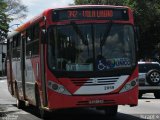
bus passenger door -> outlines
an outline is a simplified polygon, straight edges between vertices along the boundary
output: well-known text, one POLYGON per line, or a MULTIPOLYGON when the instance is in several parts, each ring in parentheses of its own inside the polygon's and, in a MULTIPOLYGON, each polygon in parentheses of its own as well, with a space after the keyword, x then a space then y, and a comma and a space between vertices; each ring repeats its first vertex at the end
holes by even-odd
POLYGON ((21 61, 22 63, 21 56, 21 51, 22 53, 21 49, 22 51, 21 46, 21 37, 19 33, 17 41, 16 54, 16 78, 17 88, 19 95, 18 97, 23 97, 24 96, 22 84, 23 84, 22 76, 22 72, 19 71, 23 70, 21 68, 21 61))
POLYGON ((24 56, 25 62, 25 87, 26 101, 27 99, 30 103, 31 104, 35 105, 36 104, 35 93, 35 88, 36 76, 37 78, 36 73, 38 72, 36 72, 38 61, 39 56, 38 55, 39 45, 38 47, 39 41, 36 36, 35 33, 37 34, 39 32, 35 32, 35 29, 38 29, 38 27, 34 25, 35 26, 33 26, 28 29, 27 30, 27 36, 25 44, 25 58, 24 56))
POLYGON ((22 59, 21 60, 22 53, 21 40, 24 40, 22 39, 24 38, 21 39, 21 35, 19 34, 13 38, 12 47, 12 57, 11 55, 12 61, 11 59, 12 63, 12 70, 14 72, 10 74, 12 74, 13 86, 15 86, 15 91, 14 95, 20 100, 24 99, 24 93, 23 89, 24 91, 23 84, 24 84, 22 76, 22 69, 21 65, 22 59))
POLYGON ((29 101, 34 104, 35 102, 35 79, 33 69, 32 62, 32 58, 31 56, 32 52, 32 48, 36 46, 34 46, 32 45, 29 37, 28 36, 27 34, 22 41, 22 66, 21 64, 22 68, 22 82, 23 92, 24 100, 29 101))
POLYGON ((40 43, 41 43, 40 46, 40 60, 41 72, 40 70, 41 76, 41 82, 42 92, 43 106, 47 106, 47 96, 46 87, 46 83, 45 68, 45 45, 46 35, 46 31, 44 27, 44 25, 42 29, 41 27, 40 38, 41 38, 40 43))
POLYGON ((8 39, 10 40, 7 40, 7 67, 6 65, 7 69, 7 77, 8 89, 11 94, 11 95, 15 95, 13 85, 13 79, 12 66, 12 56, 11 58, 12 54, 12 42, 14 41, 10 42, 12 40, 8 39))

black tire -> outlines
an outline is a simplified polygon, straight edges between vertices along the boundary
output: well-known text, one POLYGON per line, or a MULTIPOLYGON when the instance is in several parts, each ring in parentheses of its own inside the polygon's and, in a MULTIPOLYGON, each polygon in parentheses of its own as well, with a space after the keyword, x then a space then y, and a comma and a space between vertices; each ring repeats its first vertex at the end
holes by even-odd
POLYGON ((160 99, 160 91, 156 91, 155 93, 154 91, 154 95, 156 99, 160 99))
POLYGON ((50 113, 47 111, 41 108, 39 108, 39 114, 40 118, 47 119, 51 118, 50 117, 50 113))
POLYGON ((138 96, 139 99, 141 99, 143 94, 141 93, 139 93, 138 96))
POLYGON ((157 86, 160 82, 160 71, 159 71, 155 69, 154 70, 150 70, 146 75, 146 79, 149 84, 155 86, 157 86))
POLYGON ((108 117, 115 117, 117 114, 118 109, 118 105, 114 105, 116 106, 107 106, 105 109, 105 115, 108 117))
POLYGON ((18 109, 22 109, 25 108, 25 102, 21 100, 17 99, 16 101, 16 105, 18 109))

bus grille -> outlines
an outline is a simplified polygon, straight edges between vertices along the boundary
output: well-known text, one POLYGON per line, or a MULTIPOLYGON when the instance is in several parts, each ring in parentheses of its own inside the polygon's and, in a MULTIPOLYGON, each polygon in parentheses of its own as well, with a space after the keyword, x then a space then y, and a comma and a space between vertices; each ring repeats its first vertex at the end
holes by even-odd
POLYGON ((112 105, 117 103, 113 100, 103 100, 103 102, 102 103, 98 103, 89 101, 80 101, 76 104, 80 106, 86 105, 84 106, 89 105, 94 105, 98 104, 98 105, 102 104, 105 105, 103 104, 107 105, 112 104, 112 105))
POLYGON ((74 79, 71 80, 73 84, 74 83, 76 86, 83 86, 81 85, 85 86, 89 86, 102 85, 114 85, 117 81, 119 78, 120 77, 105 77, 101 78, 90 78, 89 80, 77 79, 78 80, 74 79))

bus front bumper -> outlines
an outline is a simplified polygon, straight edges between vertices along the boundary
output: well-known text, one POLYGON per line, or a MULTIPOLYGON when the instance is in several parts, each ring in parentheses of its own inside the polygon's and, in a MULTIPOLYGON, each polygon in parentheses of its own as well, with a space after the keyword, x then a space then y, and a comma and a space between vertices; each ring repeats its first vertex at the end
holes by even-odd
POLYGON ((116 105, 125 105, 136 106, 138 103, 138 85, 131 90, 126 92, 116 94, 112 94, 94 95, 89 95, 73 96, 60 94, 49 90, 48 93, 48 106, 46 108, 49 110, 63 109, 70 108, 90 107, 98 107, 116 105))

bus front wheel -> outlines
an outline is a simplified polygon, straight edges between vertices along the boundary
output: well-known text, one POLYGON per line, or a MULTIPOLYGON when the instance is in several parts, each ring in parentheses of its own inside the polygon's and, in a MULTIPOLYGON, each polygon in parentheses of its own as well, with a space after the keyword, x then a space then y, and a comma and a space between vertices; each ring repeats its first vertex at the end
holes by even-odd
POLYGON ((105 115, 108 117, 115 117, 117 114, 118 109, 118 105, 114 105, 116 106, 107 106, 105 109, 105 115))
POLYGON ((160 91, 156 91, 155 93, 154 91, 154 95, 156 99, 160 99, 160 91))
POLYGON ((25 105, 24 101, 18 99, 17 98, 16 103, 18 109, 22 109, 26 106, 25 105))
POLYGON ((49 118, 49 112, 45 110, 40 107, 38 109, 38 113, 41 119, 42 118, 49 118))

